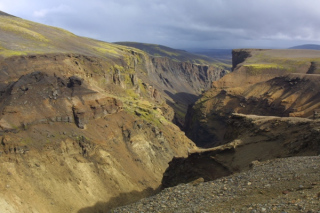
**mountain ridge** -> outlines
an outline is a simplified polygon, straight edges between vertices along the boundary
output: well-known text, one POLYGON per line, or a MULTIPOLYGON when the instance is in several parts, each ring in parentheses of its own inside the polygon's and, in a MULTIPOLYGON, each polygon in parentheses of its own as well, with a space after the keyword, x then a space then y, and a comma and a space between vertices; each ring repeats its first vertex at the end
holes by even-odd
POLYGON ((173 60, 178 61, 185 62, 189 62, 197 64, 203 64, 207 65, 220 66, 225 68, 223 69, 227 69, 231 67, 228 64, 213 57, 209 57, 205 55, 197 54, 192 53, 184 50, 176 49, 161 45, 133 42, 115 42, 113 43, 118 44, 126 46, 134 47, 144 51, 153 56, 158 57, 167 57, 173 60))
POLYGON ((307 49, 320 50, 320 45, 314 44, 303 44, 305 45, 300 45, 288 48, 289 49, 307 49))

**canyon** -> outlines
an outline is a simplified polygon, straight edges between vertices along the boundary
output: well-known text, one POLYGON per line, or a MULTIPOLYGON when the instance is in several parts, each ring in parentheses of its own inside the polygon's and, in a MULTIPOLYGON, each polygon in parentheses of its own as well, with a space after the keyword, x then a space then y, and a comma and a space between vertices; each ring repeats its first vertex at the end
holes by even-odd
POLYGON ((159 192, 164 188, 198 180, 209 181, 251 169, 253 162, 296 156, 319 155, 319 79, 319 50, 271 50, 249 49, 233 50, 232 73, 228 65, 207 60, 205 56, 185 55, 185 51, 169 52, 175 50, 155 46, 167 55, 161 56, 139 49, 125 44, 109 43, 77 36, 65 30, 28 21, 0 12, 0 141, 0 211, 5 212, 109 212, 112 208, 128 204, 159 192), (185 62, 184 57, 192 57, 185 62))
POLYGON ((182 126, 188 104, 192 103, 200 93, 210 87, 212 82, 222 77, 228 70, 210 65, 176 61, 166 58, 154 57, 138 49, 94 40, 77 36, 62 29, 43 25, 18 18, 1 12, 0 17, 0 80, 0 155, 1 179, 0 208, 2 212, 106 212, 113 207, 126 204, 155 193, 160 189, 162 175, 173 157, 187 156, 190 149, 197 149, 195 145, 172 121, 182 126))
POLYGON ((176 158, 171 161, 163 177, 162 184, 169 187, 182 183, 187 183, 202 177, 207 181, 216 179, 231 174, 248 170, 253 161, 264 161, 277 158, 285 158, 295 156, 314 156, 320 154, 319 133, 319 79, 319 68, 316 64, 320 55, 320 51, 310 50, 276 50, 242 49, 233 51, 233 72, 214 82, 211 89, 207 90, 188 111, 186 118, 186 135, 195 142, 197 146, 202 148, 190 153, 188 158, 176 158))

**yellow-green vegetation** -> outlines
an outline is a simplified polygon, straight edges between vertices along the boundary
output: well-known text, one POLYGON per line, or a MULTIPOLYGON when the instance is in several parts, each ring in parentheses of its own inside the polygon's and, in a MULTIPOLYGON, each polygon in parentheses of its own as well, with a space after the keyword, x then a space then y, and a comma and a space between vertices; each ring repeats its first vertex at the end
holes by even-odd
POLYGON ((12 32, 19 35, 19 36, 22 35, 28 39, 29 39, 35 40, 43 42, 48 42, 48 40, 46 37, 39 33, 31 29, 31 22, 25 21, 21 19, 17 18, 13 18, 8 16, 0 16, 0 30, 12 32))
POLYGON ((142 94, 145 94, 146 92, 146 90, 141 79, 138 79, 138 85, 142 94))
POLYGON ((159 111, 155 109, 153 104, 146 100, 130 96, 125 98, 121 97, 117 97, 124 103, 123 109, 132 114, 137 115, 142 119, 146 121, 151 122, 156 125, 159 126, 162 124, 167 122, 167 120, 163 117, 159 111))
POLYGON ((134 99, 140 98, 139 97, 139 96, 134 90, 130 89, 126 89, 126 94, 130 97, 134 99))
POLYGON ((21 51, 19 51, 9 50, 0 46, 0 55, 4 57, 9 57, 14 56, 25 55, 28 53, 21 51))
POLYGON ((121 71, 119 72, 124 71, 124 67, 117 64, 114 65, 114 70, 121 71))
POLYGON ((265 71, 267 70, 278 69, 276 70, 284 69, 284 67, 278 64, 247 64, 243 66, 247 68, 247 70, 246 68, 248 74, 253 75, 257 75, 261 74, 265 71))
POLYGON ((255 75, 267 70, 273 69, 284 70, 291 73, 295 72, 299 72, 300 69, 305 69, 309 67, 312 62, 316 63, 320 63, 320 51, 314 51, 302 50, 298 52, 297 50, 254 50, 250 52, 252 56, 246 59, 243 66, 247 68, 247 69, 251 74, 255 75))
POLYGON ((169 56, 178 56, 181 54, 178 53, 167 51, 164 49, 160 47, 158 46, 160 45, 156 45, 155 49, 156 49, 161 52, 169 56))
POLYGON ((189 61, 192 63, 193 62, 197 64, 207 64, 207 62, 205 60, 201 59, 197 59, 193 61, 189 61))
POLYGON ((114 45, 111 45, 107 43, 103 42, 96 42, 97 46, 93 47, 93 49, 103 54, 113 55, 115 56, 119 56, 124 53, 122 53, 118 50, 120 49, 115 48, 114 45))
MULTIPOLYGON (((1 38, 0 45, 1 47, 0 52, 0 56, 7 57, 16 55, 29 54, 63 53, 74 53, 90 55, 101 57, 105 57, 122 58, 129 66, 133 59, 132 51, 141 54, 145 54, 140 50, 133 48, 109 43, 92 39, 77 36, 72 33, 60 28, 43 25, 12 16, 0 16, 0 28, 1 38)), ((141 58, 138 57, 138 63, 141 58)))

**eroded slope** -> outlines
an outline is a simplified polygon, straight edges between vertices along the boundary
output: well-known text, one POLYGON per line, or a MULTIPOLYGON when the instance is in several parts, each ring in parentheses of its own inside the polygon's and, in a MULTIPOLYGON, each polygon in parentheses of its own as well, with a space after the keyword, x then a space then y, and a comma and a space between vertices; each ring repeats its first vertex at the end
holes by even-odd
MULTIPOLYGON (((158 82, 160 70, 155 68, 151 58, 140 50, 80 37, 60 29, 46 26, 1 14, 0 19, 1 48, 0 55, 0 132, 1 152, 0 156, 1 182, 0 210, 7 212, 89 212, 95 211, 106 212, 111 207, 126 203, 155 192, 161 183, 161 179, 169 161, 175 156, 186 156, 189 149, 194 149, 195 145, 171 121, 175 115, 172 108, 167 105, 165 97, 171 97, 162 91, 166 87, 173 95, 179 91, 177 87, 170 87, 158 82)), ((184 84, 191 91, 193 86, 184 84)), ((188 75, 181 74, 177 79, 188 75)), ((170 69, 167 75, 172 75, 170 69)))
POLYGON ((187 116, 186 129, 188 136, 195 141, 197 145, 205 148, 212 147, 191 153, 187 158, 177 158, 172 161, 163 178, 163 186, 170 186, 175 185, 181 182, 185 183, 200 178, 211 180, 236 172, 248 169, 252 161, 264 161, 270 159, 302 155, 316 155, 320 154, 319 133, 319 104, 320 100, 319 91, 319 75, 310 73, 310 66, 316 73, 318 68, 312 64, 319 59, 315 57, 320 54, 320 51, 272 50, 234 50, 234 71, 213 84, 213 88, 209 90, 196 102, 194 106, 189 108, 187 116), (270 66, 270 62, 276 63, 270 66))
MULTIPOLYGON (((304 68, 298 67, 293 70, 289 67, 277 68, 265 68, 264 66, 258 67, 257 62, 253 64, 249 61, 258 61, 260 55, 253 56, 265 51, 265 57, 273 52, 270 50, 258 50, 245 53, 246 57, 245 61, 235 66, 235 70, 218 81, 213 83, 213 88, 204 93, 202 96, 189 111, 187 116, 186 131, 189 137, 195 141, 200 146, 215 146, 226 142, 224 140, 228 117, 233 113, 251 114, 268 116, 297 117, 313 118, 319 107, 319 76, 316 74, 307 74, 312 62, 305 62, 304 68)), ((302 57, 306 57, 308 57, 309 51, 304 56, 299 52, 301 59, 290 58, 290 54, 286 56, 295 63, 302 63, 298 60, 306 60, 302 57)), ((276 64, 281 51, 276 49, 275 59, 276 64)), ((235 53, 241 58, 245 51, 242 50, 235 53)), ((296 57, 298 53, 293 50, 292 57, 296 57)), ((320 51, 312 52, 314 58, 320 51)), ((265 58, 260 64, 272 59, 270 55, 271 59, 265 58)), ((280 62, 277 66, 283 66, 280 62)), ((290 52, 292 50, 285 50, 290 52)))
POLYGON ((318 155, 320 152, 320 137, 319 133, 320 127, 320 120, 316 120, 304 118, 276 117, 277 116, 262 116, 238 114, 232 114, 230 118, 226 121, 228 124, 225 128, 225 135, 224 139, 226 144, 212 148, 194 151, 189 154, 188 158, 176 158, 171 161, 162 181, 164 187, 174 186, 180 183, 187 183, 202 177, 206 181, 217 179, 233 173, 248 170, 252 161, 265 161, 270 159, 306 155, 318 155))

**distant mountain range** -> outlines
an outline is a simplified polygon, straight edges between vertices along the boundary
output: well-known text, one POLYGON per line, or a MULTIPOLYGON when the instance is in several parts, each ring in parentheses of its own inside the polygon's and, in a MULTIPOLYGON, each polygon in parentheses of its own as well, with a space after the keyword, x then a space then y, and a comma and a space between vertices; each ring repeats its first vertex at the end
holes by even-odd
POLYGON ((312 44, 303 44, 305 45, 300 45, 288 48, 289 49, 307 49, 316 50, 320 50, 320 45, 312 44))
POLYGON ((187 49, 189 52, 202 55, 206 55, 206 56, 215 58, 227 60, 231 60, 232 58, 232 49, 187 49))

